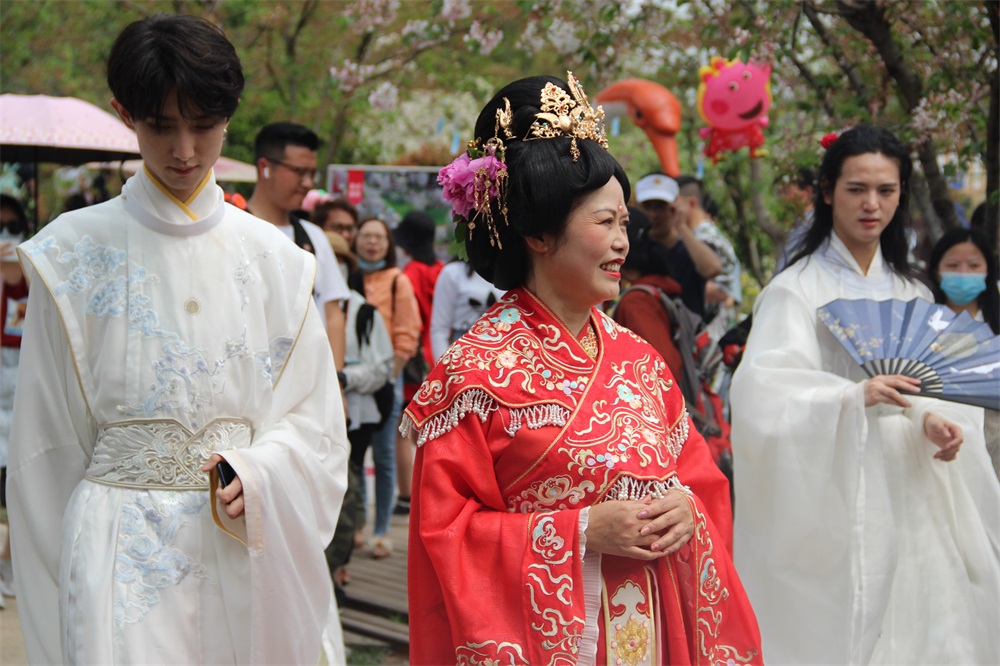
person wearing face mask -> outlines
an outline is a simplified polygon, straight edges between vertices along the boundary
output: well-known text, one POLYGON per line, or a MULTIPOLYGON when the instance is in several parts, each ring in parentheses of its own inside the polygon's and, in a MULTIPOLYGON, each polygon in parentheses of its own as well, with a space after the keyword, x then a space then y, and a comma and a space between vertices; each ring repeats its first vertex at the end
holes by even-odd
POLYGON ((931 300, 931 293, 914 275, 909 265, 907 235, 912 165, 910 149, 885 128, 861 125, 823 139, 825 150, 818 175, 813 222, 786 269, 774 277, 755 300, 753 326, 732 384, 732 441, 736 515, 734 534, 735 561, 761 623, 764 663, 829 664, 994 663, 1000 650, 997 592, 1000 588, 999 523, 1000 491, 982 440, 983 409, 916 395, 921 382, 901 374, 868 376, 820 320, 816 310, 836 299, 931 300))
POLYGON ((411 280, 396 264, 396 247, 394 235, 385 221, 377 217, 371 217, 362 221, 354 238, 353 247, 360 269, 350 275, 348 282, 351 288, 363 294, 368 301, 378 309, 390 333, 394 354, 392 373, 390 380, 394 387, 391 411, 387 422, 375 435, 371 445, 375 470, 375 522, 371 544, 371 555, 376 558, 389 557, 393 547, 387 536, 390 525, 396 481, 396 432, 403 404, 403 388, 402 371, 408 361, 418 351, 421 328, 421 317, 418 303, 411 280))
MULTIPOLYGON (((15 249, 24 240, 27 229, 27 220, 23 207, 17 199, 8 195, 0 195, 0 271, 2 278, 0 289, 0 324, 3 328, 0 338, 0 505, 6 507, 6 473, 10 425, 13 414, 13 402, 20 355, 21 335, 27 303, 28 286, 16 257, 15 249)), ((4 597, 14 597, 13 578, 9 545, 9 532, 5 523, 0 528, 0 608, 4 607, 4 597)))
MULTIPOLYGON (((1000 291, 998 287, 998 256, 992 252, 986 239, 979 231, 962 228, 956 228, 945 233, 933 248, 928 266, 935 302, 947 305, 955 313, 966 311, 977 320, 987 322, 995 334, 1000 334, 1000 291)), ((1000 480, 1000 412, 986 408, 984 427, 986 443, 996 475, 1000 480)))

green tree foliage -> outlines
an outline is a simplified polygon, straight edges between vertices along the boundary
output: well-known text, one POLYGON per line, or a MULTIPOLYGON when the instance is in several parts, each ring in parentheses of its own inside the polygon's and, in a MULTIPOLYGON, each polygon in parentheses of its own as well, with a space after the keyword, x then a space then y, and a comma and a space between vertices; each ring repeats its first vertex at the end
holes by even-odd
MULTIPOLYGON (((256 128, 273 120, 290 119, 310 126, 326 139, 322 163, 441 163, 469 138, 477 109, 501 84, 523 75, 573 70, 592 94, 622 77, 649 78, 670 88, 683 104, 683 125, 679 138, 683 170, 703 174, 708 189, 721 206, 720 224, 733 236, 742 259, 757 282, 765 282, 794 215, 776 193, 799 165, 815 165, 820 158, 819 137, 863 121, 887 125, 911 145, 917 165, 915 209, 932 239, 956 222, 946 180, 954 170, 983 164, 994 203, 1000 198, 998 1, 992 0, 516 0, 296 0, 288 3, 269 0, 78 0, 0 1, 0 80, 4 92, 74 95, 108 108, 103 61, 115 35, 129 22, 157 11, 200 14, 222 27, 237 46, 249 80, 245 98, 231 125, 226 155, 250 161, 256 128), (698 68, 715 55, 771 62, 774 101, 766 134, 769 156, 752 162, 745 153, 731 154, 716 165, 703 159, 696 99, 698 68)), ((624 118, 611 146, 634 179, 658 165, 644 135, 624 118)), ((995 206, 988 217, 995 238, 998 214, 995 206)))

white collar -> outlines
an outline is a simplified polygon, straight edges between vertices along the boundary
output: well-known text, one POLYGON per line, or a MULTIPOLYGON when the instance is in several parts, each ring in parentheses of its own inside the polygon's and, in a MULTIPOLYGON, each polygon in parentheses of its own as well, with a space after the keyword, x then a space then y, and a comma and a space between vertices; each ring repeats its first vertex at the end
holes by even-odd
POLYGON ((837 277, 846 295, 855 293, 862 298, 870 298, 869 293, 874 292, 892 293, 893 287, 893 273, 886 270, 881 249, 877 247, 866 275, 861 269, 857 261, 844 243, 832 230, 829 237, 817 250, 813 256, 823 268, 837 277))
POLYGON ((224 218, 225 210, 222 190, 215 184, 214 171, 210 170, 201 186, 188 201, 182 202, 151 178, 144 167, 125 183, 122 189, 122 198, 126 209, 146 227, 158 232, 178 236, 190 236, 200 234, 216 226, 224 218))

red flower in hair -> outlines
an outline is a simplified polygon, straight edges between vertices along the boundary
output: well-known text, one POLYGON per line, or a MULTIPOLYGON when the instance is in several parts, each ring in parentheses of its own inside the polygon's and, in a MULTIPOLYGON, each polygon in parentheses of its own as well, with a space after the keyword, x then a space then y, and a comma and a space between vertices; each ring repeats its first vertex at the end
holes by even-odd
POLYGON ((820 143, 824 149, 829 149, 832 144, 839 138, 839 135, 835 133, 829 133, 822 137, 820 143))

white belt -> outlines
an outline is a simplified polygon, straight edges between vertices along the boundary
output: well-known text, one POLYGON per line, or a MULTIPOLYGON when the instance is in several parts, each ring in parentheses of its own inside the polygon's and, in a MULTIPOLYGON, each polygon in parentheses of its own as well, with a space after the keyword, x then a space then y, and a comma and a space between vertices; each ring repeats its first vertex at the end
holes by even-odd
POLYGON ((218 418, 194 432, 174 420, 134 420, 108 423, 99 427, 93 458, 85 476, 88 480, 102 484, 132 488, 182 490, 208 490, 208 476, 200 468, 213 452, 250 447, 253 431, 251 422, 245 419, 218 418))

